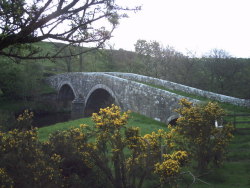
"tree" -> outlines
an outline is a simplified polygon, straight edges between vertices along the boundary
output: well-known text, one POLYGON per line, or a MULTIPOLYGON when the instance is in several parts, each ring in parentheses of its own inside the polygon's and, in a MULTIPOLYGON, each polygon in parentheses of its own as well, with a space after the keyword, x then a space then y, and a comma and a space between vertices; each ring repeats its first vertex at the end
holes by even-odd
POLYGON ((84 66, 84 59, 82 51, 83 53, 83 49, 81 48, 79 48, 79 54, 80 52, 79 59, 79 72, 83 72, 84 68, 83 64, 84 66))
POLYGON ((26 100, 29 99, 33 99, 38 96, 42 89, 43 82, 42 84, 43 71, 42 67, 36 62, 19 62, 19 64, 13 63, 15 62, 10 62, 6 57, 2 57, 0 64, 1 69, 0 70, 0 87, 4 97, 15 99, 22 99, 26 100), (35 69, 35 73, 34 75, 34 71, 35 69))
POLYGON ((20 67, 12 62, 9 63, 7 59, 6 58, 2 58, 0 62, 0 68, 1 66, 0 73, 0 87, 2 91, 4 96, 10 98, 16 98, 20 96, 20 93, 22 93, 22 85, 21 78, 22 72, 21 67, 20 67))
POLYGON ((192 66, 189 65, 192 63, 187 63, 188 58, 181 53, 177 51, 172 47, 168 46, 164 47, 160 43, 156 41, 152 41, 148 42, 145 40, 138 40, 135 45, 135 50, 142 59, 144 63, 144 74, 155 77, 165 79, 171 80, 177 82, 179 82, 185 80, 189 73, 192 66), (188 67, 190 68, 185 68, 188 67))
POLYGON ((150 44, 145 40, 137 40, 136 44, 135 45, 135 51, 139 56, 141 60, 142 58, 143 64, 143 74, 145 74, 149 76, 153 76, 152 71, 151 55, 150 44))
POLYGON ((205 60, 205 65, 208 69, 209 76, 208 77, 210 81, 210 90, 220 93, 230 95, 234 85, 238 73, 241 72, 244 67, 236 58, 231 57, 229 53, 224 50, 220 49, 212 49, 209 53, 204 60, 205 60))
MULTIPOLYGON (((79 45, 84 43, 88 44, 94 48, 98 48, 102 46, 106 40, 110 38, 112 32, 117 25, 119 19, 126 16, 125 12, 131 10, 139 10, 139 7, 131 8, 124 8, 116 3, 116 0, 67 0, 35 0, 31 1, 25 0, 0 0, 0 55, 19 58, 21 59, 28 58, 38 59, 43 58, 55 58, 64 57, 68 55, 58 55, 67 45, 64 46, 54 53, 52 53, 32 44, 48 39, 63 42, 69 45, 79 45), (19 53, 17 49, 21 49, 23 53, 19 53)), ((74 55, 79 55, 79 53, 75 53, 74 55)))

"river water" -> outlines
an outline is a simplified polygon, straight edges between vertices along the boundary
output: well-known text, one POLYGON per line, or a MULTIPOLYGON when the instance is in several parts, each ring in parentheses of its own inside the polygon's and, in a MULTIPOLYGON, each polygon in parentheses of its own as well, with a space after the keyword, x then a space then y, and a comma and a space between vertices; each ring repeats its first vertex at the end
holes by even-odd
POLYGON ((34 116, 32 125, 35 127, 42 127, 51 125, 57 123, 64 122, 68 121, 72 119, 71 117, 71 113, 69 112, 62 112, 64 113, 60 112, 62 113, 56 113, 48 114, 50 113, 42 114, 35 114, 35 116, 34 116))

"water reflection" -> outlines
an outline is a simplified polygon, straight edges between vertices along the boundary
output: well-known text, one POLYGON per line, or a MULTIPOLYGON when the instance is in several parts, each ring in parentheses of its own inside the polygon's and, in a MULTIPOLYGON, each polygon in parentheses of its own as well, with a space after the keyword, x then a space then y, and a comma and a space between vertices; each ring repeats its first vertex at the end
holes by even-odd
POLYGON ((47 126, 57 123, 64 122, 68 121, 72 119, 71 117, 71 113, 69 112, 65 112, 61 113, 57 113, 47 114, 49 113, 43 114, 35 114, 34 118, 33 119, 33 123, 32 123, 34 127, 40 127, 47 126))

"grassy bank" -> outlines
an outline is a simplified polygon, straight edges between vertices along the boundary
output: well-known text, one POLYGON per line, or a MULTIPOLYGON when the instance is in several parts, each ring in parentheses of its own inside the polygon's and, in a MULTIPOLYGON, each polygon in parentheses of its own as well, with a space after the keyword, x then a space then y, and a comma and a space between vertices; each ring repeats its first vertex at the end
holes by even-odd
MULTIPOLYGON (((130 116, 132 118, 129 119, 128 126, 133 126, 140 127, 141 131, 141 132, 143 135, 159 129, 167 129, 167 126, 163 123, 157 121, 142 115, 135 113, 130 114, 130 116)), ((67 129, 71 127, 79 127, 80 124, 86 124, 91 126, 95 125, 94 124, 91 119, 92 118, 81 118, 83 119, 79 119, 61 123, 58 123, 50 126, 39 128, 38 134, 39 132, 39 138, 41 141, 45 141, 49 138, 49 134, 55 131, 59 130, 63 130, 67 129)))

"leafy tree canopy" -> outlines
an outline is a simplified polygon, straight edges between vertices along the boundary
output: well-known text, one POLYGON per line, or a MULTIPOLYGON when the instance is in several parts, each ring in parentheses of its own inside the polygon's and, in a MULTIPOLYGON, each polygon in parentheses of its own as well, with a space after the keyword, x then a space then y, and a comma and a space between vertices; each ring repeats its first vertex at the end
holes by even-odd
MULTIPOLYGON (((117 25, 119 19, 126 16, 125 12, 135 10, 139 10, 139 7, 130 8, 121 6, 115 2, 117 0, 0 0, 0 55, 24 59, 58 58, 66 55, 59 54, 67 45, 72 45, 88 44, 94 48, 98 48, 102 46, 106 40, 110 38, 112 32, 117 25), (68 44, 63 46, 62 46, 55 52, 39 53, 44 50, 31 44, 47 39, 68 44)), ((78 54, 70 54, 74 56, 78 54)))

